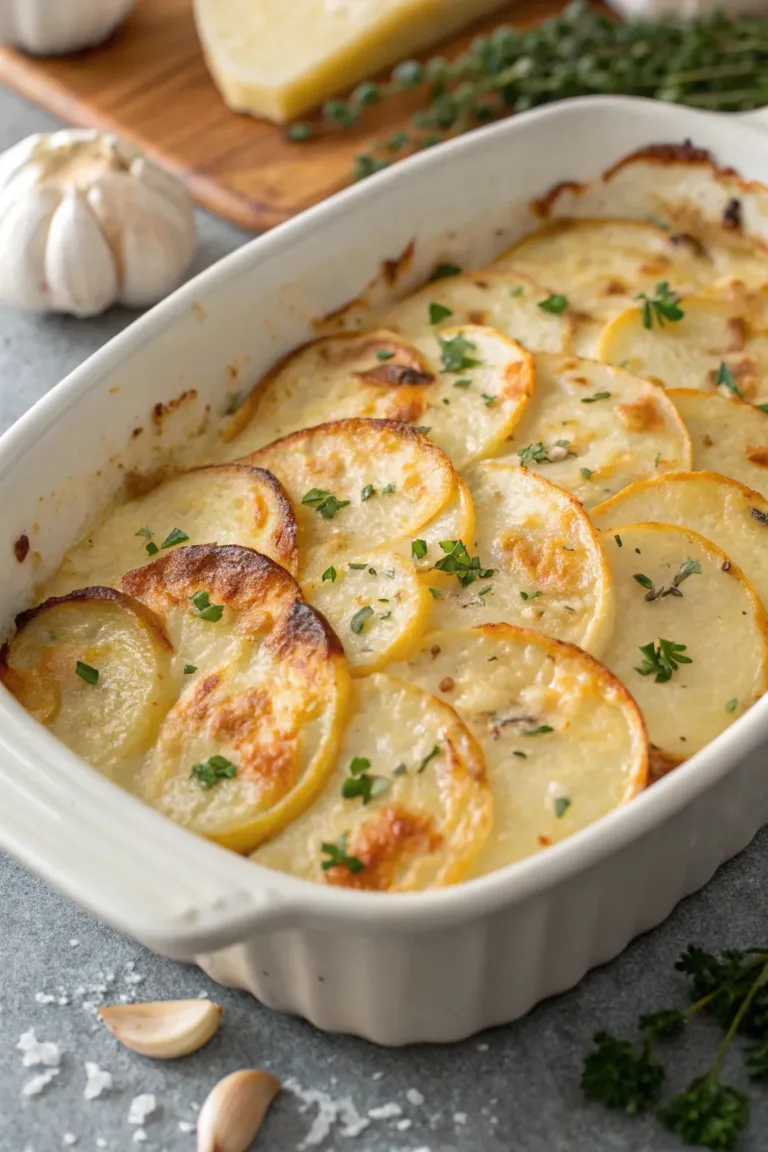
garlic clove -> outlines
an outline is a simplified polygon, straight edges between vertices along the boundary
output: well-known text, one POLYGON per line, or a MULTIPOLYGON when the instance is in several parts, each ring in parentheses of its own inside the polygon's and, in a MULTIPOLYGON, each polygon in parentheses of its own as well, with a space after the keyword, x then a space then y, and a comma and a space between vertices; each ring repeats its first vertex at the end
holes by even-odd
POLYGON ((183 1057, 196 1051, 209 1041, 218 1029, 222 1010, 221 1006, 204 999, 141 1003, 107 1006, 99 1010, 100 1019, 124 1046, 142 1055, 157 1059, 173 1059, 183 1057))
POLYGON ((270 1104, 281 1088, 280 1082, 273 1076, 260 1070, 247 1069, 234 1072, 218 1082, 206 1099, 199 1114, 197 1125, 197 1152, 247 1152, 259 1130, 270 1104))
POLYGON ((75 187, 69 187, 52 216, 47 238, 45 257, 45 278, 50 289, 52 306, 55 311, 68 311, 79 317, 95 315, 105 310, 115 298, 118 291, 118 283, 113 255, 85 198, 75 187))

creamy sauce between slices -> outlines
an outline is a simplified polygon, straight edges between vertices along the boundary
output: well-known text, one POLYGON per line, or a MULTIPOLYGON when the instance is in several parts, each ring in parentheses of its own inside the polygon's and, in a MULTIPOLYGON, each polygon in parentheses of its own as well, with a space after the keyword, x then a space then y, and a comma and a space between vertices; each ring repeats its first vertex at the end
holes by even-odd
POLYGON ((768 356, 768 256, 742 238, 740 257, 709 228, 679 240, 655 223, 599 218, 553 221, 517 244, 492 267, 434 280, 376 317, 376 328, 318 339, 289 355, 260 380, 228 425, 216 456, 117 506, 71 548, 3 651, 0 678, 34 716, 93 766, 179 824, 264 864, 336 888, 408 892, 469 880, 546 849, 627 802, 727 727, 762 695, 768 682, 768 415, 761 409, 768 356))

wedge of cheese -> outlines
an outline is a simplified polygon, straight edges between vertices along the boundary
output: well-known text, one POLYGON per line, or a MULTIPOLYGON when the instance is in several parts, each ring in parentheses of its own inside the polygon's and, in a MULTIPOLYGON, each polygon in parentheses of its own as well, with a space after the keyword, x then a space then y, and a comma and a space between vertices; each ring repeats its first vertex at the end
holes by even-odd
POLYGON ((447 37, 482 16, 502 7, 506 0, 290 0, 195 0, 195 18, 209 69, 227 104, 233 109, 280 122, 299 116, 330 96, 447 37))

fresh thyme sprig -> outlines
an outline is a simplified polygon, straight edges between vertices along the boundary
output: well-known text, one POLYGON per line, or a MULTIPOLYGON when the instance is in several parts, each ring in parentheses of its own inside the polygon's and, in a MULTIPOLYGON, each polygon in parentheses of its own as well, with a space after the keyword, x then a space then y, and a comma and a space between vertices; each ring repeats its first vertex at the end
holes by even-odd
POLYGON ((758 1042, 746 1050, 744 1061, 753 1081, 768 1077, 768 950, 727 951, 719 958, 691 945, 674 966, 691 978, 693 1003, 683 1009, 667 1009, 641 1016, 638 1022, 641 1039, 637 1045, 600 1031, 594 1038, 595 1048, 585 1056, 581 1084, 587 1098, 634 1115, 659 1104, 666 1079, 666 1071, 652 1050, 654 1043, 683 1033, 689 1021, 700 1011, 712 1015, 725 1033, 710 1068, 655 1113, 660 1122, 690 1144, 720 1152, 732 1152, 749 1116, 748 1094, 722 1082, 720 1075, 725 1055, 739 1032, 758 1042))
POLYGON ((679 302, 679 296, 671 290, 667 281, 657 283, 655 290, 655 295, 650 297, 645 293, 639 293, 636 298, 643 301, 641 309, 643 326, 647 329, 653 329, 654 319, 660 328, 664 327, 666 322, 677 322, 683 319, 685 314, 679 302))
POLYGON ((328 133, 348 130, 362 122, 370 109, 407 91, 423 93, 425 103, 406 126, 377 141, 370 150, 355 157, 353 178, 363 178, 402 158, 488 122, 565 97, 607 93, 638 95, 715 110, 742 111, 768 104, 768 22, 752 19, 729 21, 720 12, 689 22, 616 22, 590 10, 584 0, 576 0, 562 14, 526 31, 507 26, 472 41, 467 51, 451 60, 436 56, 424 63, 413 60, 401 62, 383 83, 362 82, 348 98, 327 100, 318 121, 295 123, 288 128, 288 139, 300 143, 328 133))

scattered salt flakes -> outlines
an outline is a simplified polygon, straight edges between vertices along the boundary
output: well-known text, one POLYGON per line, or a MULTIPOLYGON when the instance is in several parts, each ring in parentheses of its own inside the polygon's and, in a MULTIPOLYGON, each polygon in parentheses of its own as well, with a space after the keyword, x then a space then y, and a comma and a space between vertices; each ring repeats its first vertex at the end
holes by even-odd
POLYGON ((423 1104, 425 1100, 425 1098, 421 1092, 414 1088, 409 1088, 405 1094, 408 1101, 415 1106, 419 1106, 423 1104))
POLYGON ((317 1106, 317 1113, 305 1138, 298 1147, 299 1151, 322 1144, 331 1131, 333 1125, 339 1121, 342 1123, 341 1136, 349 1138, 357 1136, 369 1125, 369 1120, 360 1116, 351 1099, 346 1098, 336 1101, 327 1093, 314 1089, 304 1089, 294 1078, 290 1078, 283 1083, 283 1088, 293 1094, 300 1102, 299 1112, 306 1113, 312 1106, 317 1106))
POLYGON ((43 1072, 38 1074, 25 1083, 22 1089, 22 1095, 29 1097, 39 1095, 43 1090, 59 1072, 59 1067, 54 1068, 50 1068, 43 1072))
POLYGON ((400 1120, 396 1124, 396 1128, 400 1131, 406 1131, 412 1126, 413 1122, 410 1118, 405 1118, 400 1120))
POLYGON ((144 981, 144 976, 138 974, 134 972, 127 973, 125 978, 126 982, 132 985, 138 985, 144 981))
POLYGON ((106 1149, 108 1146, 107 1142, 104 1138, 98 1137, 95 1142, 98 1149, 106 1149))
POLYGON ((62 1143, 67 1146, 73 1146, 77 1141, 77 1137, 73 1134, 68 1132, 63 1135, 62 1139, 62 1143))
POLYGON ((372 1074, 371 1080, 375 1081, 379 1081, 384 1077, 385 1073, 382 1071, 378 1071, 372 1074))
POLYGON ((197 998, 200 999, 208 999, 208 993, 206 990, 202 990, 197 994, 197 998))
POLYGON ((193 1122, 182 1120, 178 1123, 179 1130, 183 1133, 190 1133, 194 1132, 196 1128, 196 1124, 193 1122))
POLYGON ((453 1117, 454 1123, 458 1125, 462 1125, 466 1124, 467 1118, 467 1114, 463 1112, 456 1112, 453 1117))
POLYGON ((57 999, 56 995, 49 994, 39 991, 35 995, 35 1000, 38 1004, 47 1005, 55 1003, 57 999))
POLYGON ((107 1071, 101 1070, 97 1064, 86 1061, 84 1066, 87 1080, 83 1095, 86 1100, 92 1100, 97 1098, 105 1091, 110 1090, 113 1086, 113 1076, 107 1071))
POLYGON ((481 1043, 476 1046, 476 1050, 479 1052, 485 1052, 489 1050, 489 1044, 485 1043, 481 1043))
POLYGON ((69 940, 69 945, 74 948, 79 947, 80 941, 74 938, 69 940))
POLYGON ((135 971, 135 961, 130 961, 126 962, 125 967, 127 971, 135 971))
POLYGON ((130 1124, 142 1125, 149 1116, 156 1110, 157 1106, 156 1097, 152 1094, 141 1094, 132 1100, 130 1106, 127 1119, 130 1124))
POLYGON ((139 1128, 133 1135, 133 1142, 138 1143, 145 1142, 147 1139, 147 1135, 143 1128, 139 1128))
POLYGON ((125 994, 120 994, 119 998, 120 1002, 124 1003, 128 1003, 130 1001, 131 997, 125 994))
POLYGON ((198 1102, 194 1101, 192 1101, 190 1106, 193 1111, 199 1112, 201 1107, 201 1106, 198 1102))
POLYGON ((398 1103, 391 1102, 368 1110, 368 1115, 371 1119, 378 1120, 384 1120, 394 1118, 402 1115, 402 1108, 398 1103))
POLYGON ((370 1121, 359 1114, 350 1098, 343 1098, 338 1103, 338 1117, 342 1123, 341 1136, 345 1138, 354 1138, 361 1134, 369 1125, 370 1121))
POLYGON ((60 996, 57 1000, 58 1006, 65 1006, 69 1005, 70 1001, 67 996, 60 996))
POLYGON ((61 1052, 59 1046, 53 1042, 37 1042, 34 1029, 29 1029, 26 1033, 22 1034, 17 1044, 17 1048, 23 1053, 22 1064, 26 1067, 41 1065, 58 1068, 61 1060, 61 1052))

